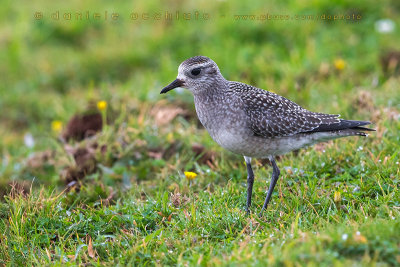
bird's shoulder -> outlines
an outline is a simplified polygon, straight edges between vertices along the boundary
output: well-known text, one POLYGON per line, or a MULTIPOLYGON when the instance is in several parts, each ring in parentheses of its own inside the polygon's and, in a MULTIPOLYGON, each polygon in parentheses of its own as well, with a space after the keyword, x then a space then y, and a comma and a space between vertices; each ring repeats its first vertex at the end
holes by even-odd
POLYGON ((302 110, 307 111, 299 105, 292 101, 282 96, 276 94, 244 83, 238 82, 230 82, 229 86, 232 92, 236 93, 239 97, 249 109, 257 109, 261 108, 270 109, 302 110))
POLYGON ((339 115, 327 114, 311 112, 292 101, 282 96, 276 94, 253 86, 238 82, 230 82, 229 87, 232 93, 236 94, 238 99, 242 102, 242 105, 248 117, 249 126, 257 136, 268 137, 288 136, 303 132, 309 132, 323 124, 337 123, 339 115))
POLYGON ((273 110, 277 111, 282 110, 300 112, 310 112, 294 102, 282 96, 276 94, 272 92, 255 87, 244 83, 238 82, 230 82, 229 84, 230 90, 236 94, 243 102, 245 108, 251 110, 262 110, 264 111, 269 110, 273 110))

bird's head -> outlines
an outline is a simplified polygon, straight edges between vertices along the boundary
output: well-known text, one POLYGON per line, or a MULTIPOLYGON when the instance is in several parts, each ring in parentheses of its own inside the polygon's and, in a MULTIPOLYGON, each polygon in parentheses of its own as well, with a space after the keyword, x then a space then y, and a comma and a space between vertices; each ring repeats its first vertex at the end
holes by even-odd
POLYGON ((214 61, 207 57, 203 56, 196 56, 191 58, 190 58, 181 63, 178 69, 178 74, 177 79, 167 86, 162 89, 161 94, 165 93, 175 88, 180 87, 185 88, 189 90, 194 94, 199 93, 206 90, 214 85, 218 81, 225 78, 223 78, 217 65, 214 61))

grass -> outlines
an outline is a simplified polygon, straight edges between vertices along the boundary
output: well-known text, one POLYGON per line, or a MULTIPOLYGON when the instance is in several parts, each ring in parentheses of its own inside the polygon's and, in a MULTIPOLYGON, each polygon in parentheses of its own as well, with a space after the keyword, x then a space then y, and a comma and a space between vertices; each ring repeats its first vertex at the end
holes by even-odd
POLYGON ((144 2, 120 2, 113 7, 109 2, 73 1, 67 4, 25 1, 23 7, 9 0, 0 10, 0 78, 0 153, 0 265, 202 265, 206 266, 233 265, 321 266, 366 265, 395 266, 400 264, 400 137, 400 104, 399 77, 396 62, 380 63, 385 55, 399 46, 400 7, 396 1, 384 0, 378 5, 372 1, 320 1, 307 5, 297 2, 246 5, 240 2, 174 2, 167 4, 152 0, 144 2), (258 217, 272 170, 261 160, 256 161, 252 212, 248 217, 244 210, 246 195, 246 169, 242 158, 223 150, 212 140, 196 118, 192 97, 186 90, 158 96, 162 87, 175 79, 178 65, 185 59, 198 54, 209 56, 218 64, 226 78, 245 82, 285 96, 313 111, 342 114, 342 118, 372 120, 377 131, 366 138, 346 138, 294 152, 278 158, 281 174, 270 205, 262 218, 258 217), (68 128, 68 122, 74 114, 94 114, 99 100, 107 101, 107 109, 99 116, 106 125, 93 137, 65 143, 59 141, 60 132, 52 128, 52 122, 61 121, 65 132, 68 128), (361 21, 268 21, 234 20, 234 14, 362 14, 361 21), (54 21, 48 17, 57 10, 62 12, 113 10, 121 15, 118 21, 54 21), (191 20, 128 20, 131 12, 171 12, 175 11, 209 13, 211 21, 191 20), (375 30, 376 20, 390 18, 397 26, 393 33, 383 34, 375 30), (192 181, 185 178, 185 170, 199 174, 192 181), (344 69, 335 68, 337 59, 344 59, 344 69), (45 17, 35 21, 33 13, 41 11, 45 17), (34 139, 34 146, 23 139, 34 139))

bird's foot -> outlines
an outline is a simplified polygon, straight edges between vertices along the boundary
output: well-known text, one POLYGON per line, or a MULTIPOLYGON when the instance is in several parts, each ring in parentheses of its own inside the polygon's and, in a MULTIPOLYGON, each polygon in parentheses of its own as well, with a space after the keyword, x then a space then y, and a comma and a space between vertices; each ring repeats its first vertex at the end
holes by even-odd
POLYGON ((247 217, 248 216, 249 216, 251 212, 249 207, 246 207, 245 209, 247 217))

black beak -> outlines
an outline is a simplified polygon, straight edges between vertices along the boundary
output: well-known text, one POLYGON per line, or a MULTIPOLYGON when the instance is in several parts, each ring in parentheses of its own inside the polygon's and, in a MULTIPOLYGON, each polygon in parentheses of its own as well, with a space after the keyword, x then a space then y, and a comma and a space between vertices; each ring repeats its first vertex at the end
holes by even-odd
POLYGON ((162 94, 167 93, 169 91, 174 89, 178 87, 180 87, 185 83, 181 80, 177 79, 175 80, 167 86, 163 88, 161 92, 159 93, 162 94))

